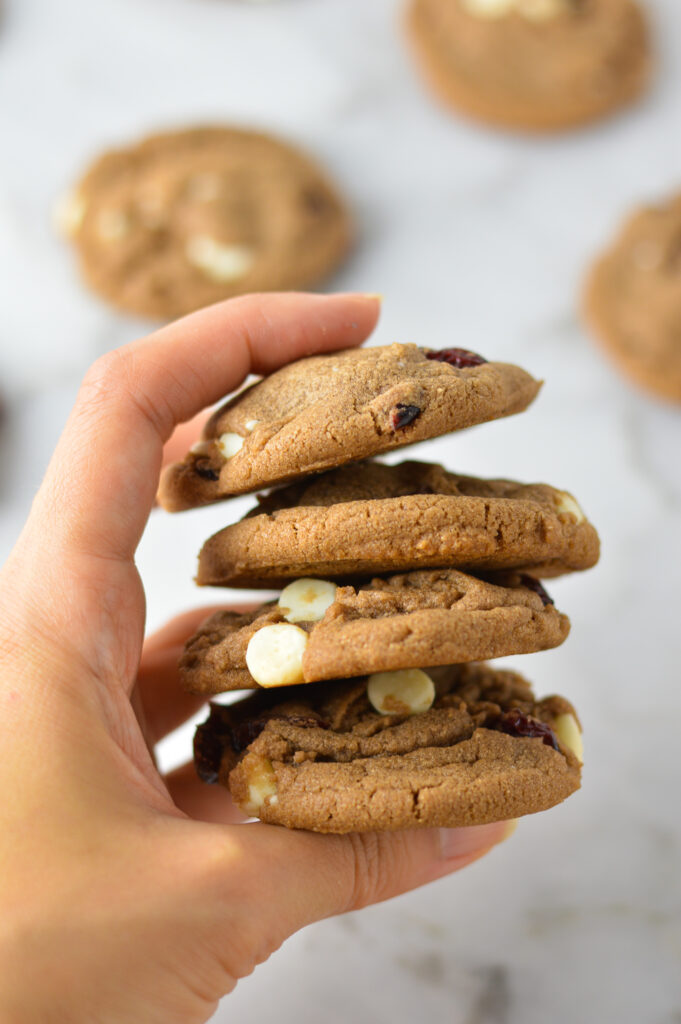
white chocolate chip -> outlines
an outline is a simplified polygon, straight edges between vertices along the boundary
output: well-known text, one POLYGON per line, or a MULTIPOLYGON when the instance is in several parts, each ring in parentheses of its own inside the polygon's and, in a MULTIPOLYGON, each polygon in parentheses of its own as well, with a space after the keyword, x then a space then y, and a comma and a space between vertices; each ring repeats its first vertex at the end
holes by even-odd
POLYGON ((284 616, 287 621, 293 623, 305 621, 318 621, 322 619, 329 606, 334 602, 337 588, 335 584, 322 580, 302 578, 288 584, 282 591, 278 601, 278 607, 287 613, 284 616))
POLYGON ((375 709, 382 714, 418 714, 427 711, 432 705, 435 698, 435 689, 432 679, 420 669, 409 669, 377 673, 369 676, 367 690, 369 700, 375 709))
POLYGON ((294 685, 304 681, 302 662, 309 635, 297 626, 291 624, 279 623, 264 626, 251 636, 246 653, 246 663, 249 671, 256 682, 262 687, 273 687, 294 685))
POLYGON ((276 779, 272 765, 268 758, 260 757, 256 758, 252 754, 249 759, 248 782, 248 802, 243 809, 252 816, 257 816, 262 807, 266 804, 273 805, 278 802, 276 779))
POLYGON ((245 423, 245 429, 250 432, 253 431, 260 421, 256 419, 251 419, 245 423))
POLYGON ((568 712, 557 716, 552 725, 557 738, 562 745, 573 752, 580 762, 583 762, 583 744, 581 732, 574 716, 568 712))
POLYGON ((127 235, 130 229, 130 220, 126 213, 120 210, 112 209, 103 209, 99 214, 97 218, 97 232, 102 241, 111 242, 120 240, 127 235))
POLYGON ((75 235, 81 226, 88 204, 84 197, 76 192, 69 192, 58 198, 54 206, 52 217, 54 226, 58 233, 67 237, 75 235))
POLYGON ((515 9, 520 15, 530 21, 541 22, 550 20, 558 16, 568 10, 570 6, 568 0, 515 0, 515 9))
POLYGON ((501 18, 509 14, 512 10, 514 6, 514 0, 462 0, 463 7, 471 14, 477 17, 491 19, 501 18))
POLYGON ((216 442, 218 448, 225 459, 229 459, 238 453, 244 445, 244 438, 238 434, 229 432, 221 435, 216 442))
POLYGON ((584 522, 586 518, 581 508, 572 495, 567 492, 558 491, 556 499, 556 509, 559 514, 571 514, 575 517, 578 524, 584 522))
POLYGON ((194 235, 187 240, 185 252, 188 261, 212 279, 219 282, 228 282, 237 280, 245 276, 251 269, 255 261, 255 252, 251 247, 233 244, 224 244, 207 235, 194 235))

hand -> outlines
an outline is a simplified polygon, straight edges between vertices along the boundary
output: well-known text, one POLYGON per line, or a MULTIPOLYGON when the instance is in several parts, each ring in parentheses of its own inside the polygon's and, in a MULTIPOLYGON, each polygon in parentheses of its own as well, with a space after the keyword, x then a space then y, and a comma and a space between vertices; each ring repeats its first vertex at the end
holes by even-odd
POLYGON ((148 747, 196 711, 199 702, 178 690, 175 665, 180 647, 204 613, 190 612, 143 644, 145 599, 133 556, 154 501, 164 444, 177 426, 236 387, 250 372, 265 374, 300 356, 360 344, 372 330, 379 312, 377 300, 360 296, 249 296, 211 307, 101 358, 88 372, 24 529, 0 577, 0 1018, 6 1024, 85 1021, 184 1024, 206 1021, 222 996, 302 925, 404 892, 470 863, 507 834, 505 824, 445 832, 324 836, 254 823, 241 825, 226 791, 199 783, 190 764, 161 779, 148 747))

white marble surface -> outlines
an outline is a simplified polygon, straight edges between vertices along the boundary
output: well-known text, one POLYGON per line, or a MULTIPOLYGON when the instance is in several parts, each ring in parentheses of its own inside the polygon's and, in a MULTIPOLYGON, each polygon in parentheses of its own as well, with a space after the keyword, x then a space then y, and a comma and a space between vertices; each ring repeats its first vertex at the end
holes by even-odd
MULTIPOLYGON (((0 292, 0 378, 9 401, 0 450, 0 555, 10 550, 86 365, 99 353, 137 335, 144 326, 117 316, 81 290, 69 254, 50 232, 51 201, 99 148, 161 126, 230 118, 277 130, 318 152, 347 194, 361 226, 357 253, 331 286, 384 292, 385 308, 375 341, 413 340, 436 346, 458 344, 520 363, 547 381, 542 395, 527 415, 423 446, 418 454, 467 471, 546 480, 574 491, 602 532, 604 558, 596 571, 551 586, 560 606, 572 616, 573 634, 562 649, 517 660, 542 692, 562 691, 576 702, 584 721, 587 764, 582 792, 554 811, 522 821, 514 839, 471 870, 383 906, 308 929, 293 939, 224 1003, 214 1020, 261 1024, 275 1007, 279 1024, 354 1020, 406 1024, 418 1019, 453 1024, 677 1024, 681 1021, 681 893, 680 756, 681 412, 635 393, 602 359, 577 321, 577 293, 583 267, 631 204, 679 186, 681 178, 681 5, 675 0, 651 0, 661 69, 650 97, 633 112, 595 129, 554 140, 517 140, 466 125, 433 106, 412 70, 398 28, 399 0, 285 0, 262 5, 220 0, 6 0, 0 35, 0 292)), ((248 505, 246 498, 228 507, 169 517, 154 512, 139 553, 152 627, 187 606, 211 599, 192 586, 195 553, 208 533, 248 505)), ((187 728, 163 746, 163 764, 174 764, 190 751, 187 728)))

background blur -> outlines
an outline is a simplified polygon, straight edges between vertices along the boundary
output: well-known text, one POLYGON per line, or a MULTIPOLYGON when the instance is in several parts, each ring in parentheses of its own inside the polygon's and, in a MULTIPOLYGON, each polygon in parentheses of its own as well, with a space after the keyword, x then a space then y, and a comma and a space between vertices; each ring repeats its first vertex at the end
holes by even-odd
MULTIPOLYGON (((522 365, 547 383, 528 414, 424 445, 408 455, 442 461, 456 471, 545 481, 573 492, 601 532, 604 556, 596 571, 549 584, 549 590, 574 624, 568 643, 556 651, 505 660, 530 676, 538 693, 560 692, 575 702, 584 723, 586 759, 583 790, 561 807, 522 822, 514 839, 471 870, 380 907, 316 926, 295 937, 224 1003, 214 1020, 261 1024, 276 1005, 277 1024, 359 1021, 394 1024, 423 1020, 453 1024, 679 1024, 681 1020, 680 626, 681 550, 681 411, 638 394, 607 365, 578 322, 578 293, 583 271, 632 206, 681 188, 681 8, 677 0, 649 1, 660 67, 653 88, 642 104, 612 121, 556 139, 526 141, 473 126, 437 108, 411 65, 400 27, 402 0, 59 0, 6 0, 0 24, 0 387, 6 402, 0 437, 0 558, 5 558, 21 525, 85 369, 99 354, 148 330, 149 325, 116 315, 80 287, 70 249, 53 235, 51 205, 101 150, 162 128, 225 120, 273 131, 303 145, 325 165, 354 210, 359 236, 354 256, 327 287, 383 292, 386 301, 374 342, 412 341, 435 347, 457 345, 522 365)), ((217 594, 194 588, 195 557, 205 537, 253 504, 246 498, 174 517, 155 511, 138 554, 152 629, 186 606, 211 603, 217 594)), ((164 743, 161 762, 168 767, 190 756, 191 727, 164 743)))

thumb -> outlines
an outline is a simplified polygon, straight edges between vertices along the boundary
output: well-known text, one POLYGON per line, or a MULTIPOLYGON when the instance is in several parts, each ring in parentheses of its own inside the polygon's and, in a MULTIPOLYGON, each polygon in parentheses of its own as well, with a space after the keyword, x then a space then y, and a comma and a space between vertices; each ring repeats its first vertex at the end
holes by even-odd
POLYGON ((206 834, 209 870, 203 872, 206 906, 211 908, 213 934, 210 941, 235 980, 249 973, 295 931, 315 921, 388 899, 451 873, 473 862, 512 834, 516 826, 514 820, 458 829, 432 829, 340 835, 321 835, 257 823, 232 827, 208 825, 206 834))

